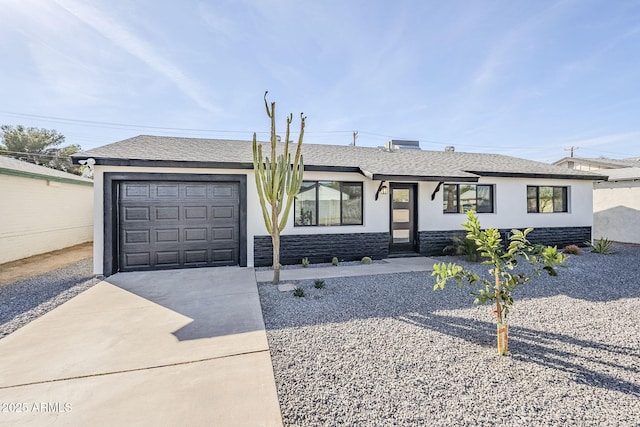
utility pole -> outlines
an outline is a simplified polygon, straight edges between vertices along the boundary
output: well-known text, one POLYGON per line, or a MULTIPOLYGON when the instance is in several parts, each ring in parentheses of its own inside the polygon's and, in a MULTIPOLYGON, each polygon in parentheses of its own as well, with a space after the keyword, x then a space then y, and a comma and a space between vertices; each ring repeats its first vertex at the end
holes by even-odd
POLYGON ((565 148, 564 151, 570 151, 570 157, 573 158, 574 156, 574 150, 576 150, 580 148, 581 147, 574 146, 569 147, 571 148, 565 148))
POLYGON ((352 145, 355 146, 356 146, 356 140, 358 133, 358 131, 354 131, 353 134, 353 141, 352 145))

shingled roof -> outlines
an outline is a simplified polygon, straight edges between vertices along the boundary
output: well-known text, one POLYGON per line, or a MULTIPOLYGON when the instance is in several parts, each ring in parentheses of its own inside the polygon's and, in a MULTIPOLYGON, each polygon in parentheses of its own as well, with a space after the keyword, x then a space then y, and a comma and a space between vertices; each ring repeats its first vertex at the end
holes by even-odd
MULTIPOLYGON (((503 155, 495 154, 413 150, 385 150, 381 148, 311 144, 305 143, 303 147, 305 170, 356 172, 375 180, 399 180, 440 181, 444 180, 475 181, 481 176, 557 178, 564 179, 603 180, 606 176, 503 155)), ((93 157, 98 165, 197 167, 252 169, 252 156, 251 141, 172 137, 142 135, 72 155, 74 162, 93 157)), ((266 142, 265 155, 270 150, 266 142)))

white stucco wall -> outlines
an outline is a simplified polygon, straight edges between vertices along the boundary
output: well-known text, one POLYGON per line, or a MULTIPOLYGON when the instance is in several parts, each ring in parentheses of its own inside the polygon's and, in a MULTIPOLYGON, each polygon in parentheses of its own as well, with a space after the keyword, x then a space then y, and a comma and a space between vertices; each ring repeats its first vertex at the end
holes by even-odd
POLYGON ((619 181, 617 182, 601 182, 594 184, 593 195, 594 223, 594 238, 600 238, 604 237, 614 241, 640 244, 640 181, 619 181))
MULTIPOLYGON (((482 177, 477 184, 489 184, 494 185, 495 213, 482 213, 478 214, 482 227, 509 228, 542 227, 592 226, 593 222, 592 201, 592 181, 570 180, 507 178, 482 177), (527 213, 527 189, 527 185, 550 186, 569 186, 569 213, 527 213)), ((431 201, 431 195, 437 186, 436 182, 424 182, 419 185, 419 230, 462 230, 461 224, 466 221, 466 214, 459 214, 443 213, 443 193, 442 189, 437 193, 435 199, 431 201)))
POLYGON ((91 241, 93 233, 93 188, 89 186, 28 177, 0 174, 0 263, 7 262, 91 241))
MULTIPOLYGON (((592 203, 592 181, 494 178, 482 178, 479 183, 495 184, 496 210, 494 214, 480 214, 482 226, 505 228, 579 226, 593 226, 592 203), (526 213, 526 185, 562 185, 570 187, 569 197, 570 209, 569 213, 531 214, 526 213)), ((103 172, 217 174, 247 175, 247 266, 253 266, 254 249, 253 244, 255 235, 267 235, 263 220, 252 170, 241 170, 194 168, 122 167, 110 167, 96 166, 94 171, 95 195, 94 268, 95 274, 102 274, 103 264, 103 172)), ((380 194, 377 202, 374 197, 381 181, 373 181, 359 174, 351 173, 305 172, 304 179, 310 181, 363 181, 363 196, 364 212, 363 225, 337 226, 295 227, 293 218, 294 210, 292 209, 283 235, 360 233, 369 232, 389 232, 389 195, 380 194)), ((461 225, 466 219, 465 214, 443 214, 442 209, 442 189, 437 193, 435 199, 431 201, 431 195, 437 185, 437 182, 419 182, 418 187, 418 231, 433 230, 453 230, 462 229, 461 225)))

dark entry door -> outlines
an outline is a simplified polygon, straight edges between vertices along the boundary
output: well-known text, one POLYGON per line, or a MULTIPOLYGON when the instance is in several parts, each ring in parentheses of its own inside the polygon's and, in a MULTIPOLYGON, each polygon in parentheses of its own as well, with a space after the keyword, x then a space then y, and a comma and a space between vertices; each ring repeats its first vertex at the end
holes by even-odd
POLYGON ((239 233, 239 184, 235 182, 198 182, 133 181, 119 183, 118 208, 118 228, 119 270, 124 271, 211 266, 238 265, 240 244, 239 233))
POLYGON ((408 184, 390 183, 390 194, 390 252, 394 253, 411 252, 415 252, 417 240, 416 195, 417 190, 415 184, 408 184))

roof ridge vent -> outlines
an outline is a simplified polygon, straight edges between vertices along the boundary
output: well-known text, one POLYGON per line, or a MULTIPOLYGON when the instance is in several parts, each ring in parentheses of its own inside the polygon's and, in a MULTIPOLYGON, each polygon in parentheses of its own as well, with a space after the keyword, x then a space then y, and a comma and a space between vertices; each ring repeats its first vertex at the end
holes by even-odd
POLYGON ((446 152, 455 152, 455 146, 446 146, 444 150, 446 152))

